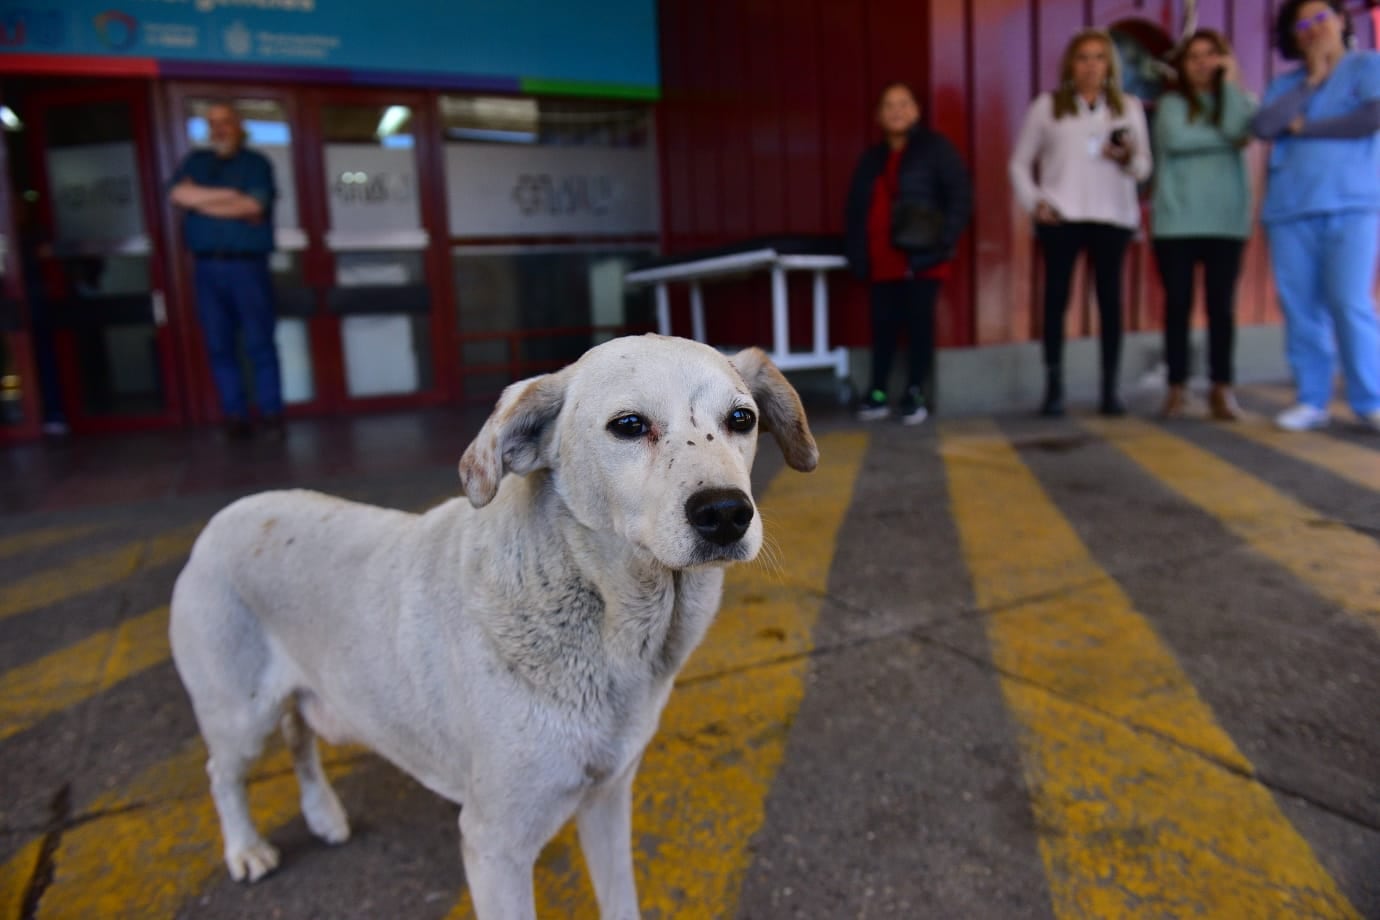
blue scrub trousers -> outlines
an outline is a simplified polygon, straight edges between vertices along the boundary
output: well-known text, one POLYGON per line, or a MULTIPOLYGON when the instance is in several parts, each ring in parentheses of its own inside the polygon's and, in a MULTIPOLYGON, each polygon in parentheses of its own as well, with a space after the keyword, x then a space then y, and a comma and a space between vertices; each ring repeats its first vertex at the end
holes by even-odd
POLYGON ((1275 281, 1286 322, 1286 353, 1296 382, 1298 402, 1326 410, 1332 395, 1335 355, 1341 358, 1347 402, 1361 416, 1380 410, 1380 322, 1377 318, 1374 291, 1380 236, 1380 212, 1350 211, 1299 218, 1267 224, 1275 281))
POLYGON ((254 392, 261 416, 278 416, 282 411, 280 368, 274 336, 276 321, 271 278, 266 256, 251 258, 195 258, 195 282, 198 312, 222 411, 227 418, 247 419, 248 411, 236 334, 242 334, 245 352, 253 371, 254 392))

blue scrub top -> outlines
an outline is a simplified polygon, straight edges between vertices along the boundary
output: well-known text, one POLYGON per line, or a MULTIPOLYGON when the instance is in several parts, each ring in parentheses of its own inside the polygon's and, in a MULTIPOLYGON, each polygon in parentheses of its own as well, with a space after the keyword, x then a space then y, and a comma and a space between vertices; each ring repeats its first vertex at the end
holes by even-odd
MULTIPOLYGON (((1269 223, 1329 213, 1380 210, 1380 132, 1361 138, 1334 138, 1282 136, 1274 140, 1269 159, 1267 187, 1260 220, 1269 223)), ((1348 53, 1307 104, 1304 113, 1307 121, 1316 121, 1345 115, 1365 104, 1380 99, 1380 53, 1365 51, 1348 53)), ((1267 106, 1280 96, 1302 86, 1307 76, 1302 67, 1276 78, 1268 88, 1263 105, 1267 106)))
POLYGON ((258 200, 264 210, 263 218, 255 222, 231 218, 219 218, 189 211, 184 218, 184 234, 187 248, 195 254, 230 253, 242 254, 267 253, 274 249, 273 224, 273 204, 277 194, 271 162, 262 154, 242 148, 231 157, 222 158, 210 150, 197 150, 188 155, 171 180, 174 185, 185 177, 202 186, 235 189, 258 200))

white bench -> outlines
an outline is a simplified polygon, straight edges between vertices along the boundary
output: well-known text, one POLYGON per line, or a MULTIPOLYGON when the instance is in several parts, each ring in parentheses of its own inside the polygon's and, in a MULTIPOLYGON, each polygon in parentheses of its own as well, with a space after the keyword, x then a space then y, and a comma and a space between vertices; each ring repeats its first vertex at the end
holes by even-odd
POLYGON ((847 267, 845 257, 837 254, 791 253, 789 245, 779 247, 748 244, 739 251, 712 250, 699 257, 694 254, 664 259, 655 265, 627 273, 624 284, 635 286, 654 285, 658 331, 665 336, 671 334, 668 285, 673 282, 687 282, 690 286, 692 337, 699 342, 706 342, 703 292, 701 286, 704 281, 745 275, 762 270, 769 271, 771 278, 772 337, 770 357, 782 371, 832 368, 842 387, 848 388, 849 356, 846 348, 829 346, 829 309, 826 273, 847 267), (787 271, 810 271, 813 275, 813 327, 812 348, 808 351, 790 351, 787 271))

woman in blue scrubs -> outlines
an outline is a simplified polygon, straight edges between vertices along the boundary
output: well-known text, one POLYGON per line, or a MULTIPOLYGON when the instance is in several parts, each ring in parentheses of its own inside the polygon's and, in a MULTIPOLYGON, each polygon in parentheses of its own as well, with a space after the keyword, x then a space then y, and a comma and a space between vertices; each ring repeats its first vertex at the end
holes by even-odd
POLYGON ((1278 11, 1275 36, 1280 54, 1303 65, 1273 80, 1251 127, 1256 136, 1273 142, 1261 219, 1268 232, 1276 285, 1286 322, 1286 350, 1297 388, 1297 403, 1276 417, 1278 427, 1295 432, 1327 426, 1336 355, 1341 359, 1348 403, 1363 424, 1380 432, 1380 329, 1374 296, 1380 235, 1380 53, 1348 50, 1351 33, 1342 0, 1287 0, 1278 11))

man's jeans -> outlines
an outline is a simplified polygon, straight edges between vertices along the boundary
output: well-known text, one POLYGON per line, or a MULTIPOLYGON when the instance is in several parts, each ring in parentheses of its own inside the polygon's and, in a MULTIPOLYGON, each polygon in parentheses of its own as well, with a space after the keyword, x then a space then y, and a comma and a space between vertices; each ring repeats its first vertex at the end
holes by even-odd
POLYGON ((216 259, 197 256, 195 275, 197 306, 214 379, 223 413, 228 418, 246 418, 248 410, 238 350, 237 333, 242 334, 245 353, 253 370, 254 393, 262 416, 276 416, 282 412, 281 377, 274 336, 276 321, 271 279, 266 255, 262 258, 216 259))

